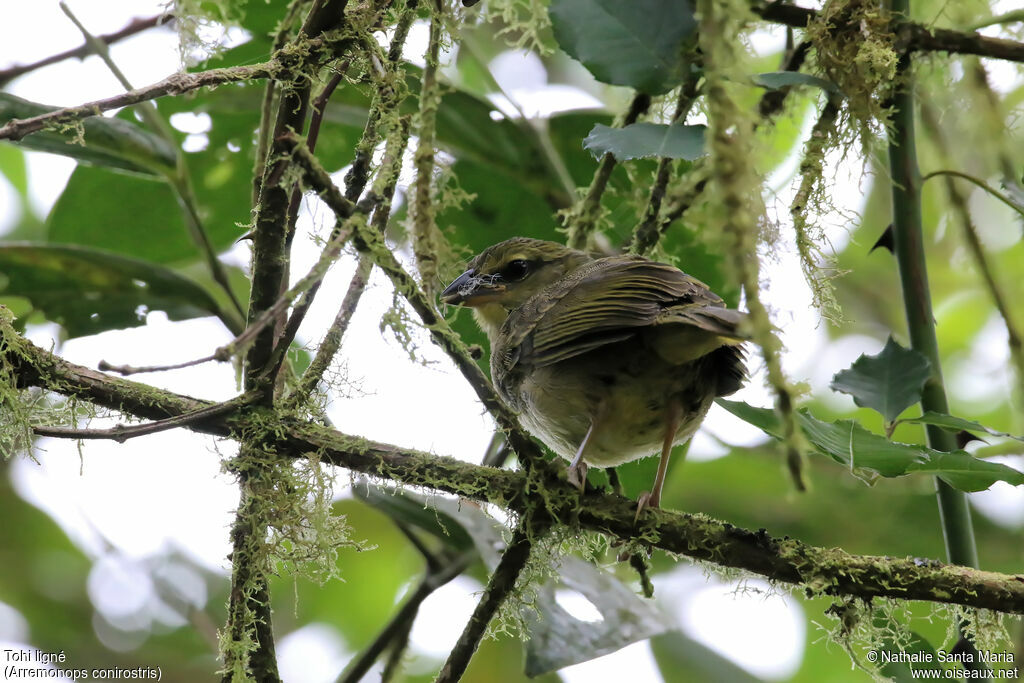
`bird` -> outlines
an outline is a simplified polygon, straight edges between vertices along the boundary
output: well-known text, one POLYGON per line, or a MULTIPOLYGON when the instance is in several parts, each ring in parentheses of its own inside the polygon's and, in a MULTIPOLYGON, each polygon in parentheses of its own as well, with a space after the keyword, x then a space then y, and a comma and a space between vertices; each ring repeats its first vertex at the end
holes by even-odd
POLYGON ((715 398, 736 392, 746 379, 742 345, 746 337, 746 314, 728 307, 708 286, 672 265, 635 255, 596 257, 551 241, 516 236, 487 248, 469 261, 466 269, 439 294, 443 303, 471 308, 476 322, 489 339, 491 379, 501 399, 518 414, 524 427, 557 454, 569 461, 568 480, 583 491, 588 465, 606 469, 660 452, 659 466, 651 490, 638 496, 637 517, 646 507, 659 508, 671 449, 692 437, 715 398))

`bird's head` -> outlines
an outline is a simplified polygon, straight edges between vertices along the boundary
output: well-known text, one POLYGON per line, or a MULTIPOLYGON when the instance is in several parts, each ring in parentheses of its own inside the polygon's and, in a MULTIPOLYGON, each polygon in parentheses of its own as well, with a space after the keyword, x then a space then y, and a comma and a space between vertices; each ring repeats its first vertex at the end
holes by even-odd
POLYGON ((473 308, 476 320, 492 340, 510 312, 549 286, 591 259, 587 254, 554 242, 516 237, 489 247, 471 260, 466 271, 451 283, 440 295, 443 303, 463 305, 473 308))

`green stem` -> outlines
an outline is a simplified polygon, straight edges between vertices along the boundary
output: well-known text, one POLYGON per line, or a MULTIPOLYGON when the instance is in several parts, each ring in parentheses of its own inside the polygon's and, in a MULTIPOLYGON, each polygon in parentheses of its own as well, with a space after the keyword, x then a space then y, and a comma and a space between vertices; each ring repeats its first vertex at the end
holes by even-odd
MULTIPOLYGON (((913 85, 910 69, 911 60, 908 52, 900 58, 892 102, 892 124, 889 142, 894 246, 902 288, 904 306, 912 348, 930 359, 931 376, 923 388, 921 402, 922 410, 948 413, 948 404, 944 388, 924 251, 921 203, 921 176, 917 161, 915 139, 913 85)), ((979 566, 970 511, 965 493, 955 489, 940 478, 935 478, 936 491, 947 556, 949 562, 972 567, 979 566)), ((927 425, 926 430, 928 446, 941 451, 955 451, 956 444, 954 435, 934 425, 927 425)), ((909 16, 909 0, 892 0, 893 15, 909 16)), ((961 639, 965 640, 964 622, 958 620, 961 639)))
MULTIPOLYGON (((932 375, 923 390, 921 403, 924 410, 948 413, 948 405, 943 383, 928 282, 924 248, 921 209, 921 175, 917 165, 914 124, 914 105, 909 70, 910 58, 904 54, 900 63, 900 83, 893 97, 892 131, 889 148, 892 183, 894 244, 902 287, 904 305, 912 347, 927 357, 931 363, 932 375)), ((949 561, 977 568, 978 562, 970 513, 965 494, 936 479, 937 492, 949 561)), ((957 450, 953 434, 931 424, 926 428, 929 447, 944 451, 957 450)), ((893 13, 907 14, 909 0, 893 0, 893 13)))
POLYGON ((969 181, 1006 205, 1024 218, 1024 208, 1007 195, 998 191, 983 180, 975 176, 960 171, 948 169, 941 169, 928 173, 922 177, 922 183, 934 177, 943 176, 960 178, 969 181))

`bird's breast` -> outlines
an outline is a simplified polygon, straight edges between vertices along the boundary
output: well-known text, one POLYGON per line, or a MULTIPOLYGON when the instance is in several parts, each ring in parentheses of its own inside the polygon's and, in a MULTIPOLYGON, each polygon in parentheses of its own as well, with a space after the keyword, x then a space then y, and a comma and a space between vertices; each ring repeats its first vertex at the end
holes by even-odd
POLYGON ((497 382, 507 401, 519 412, 524 426, 563 458, 572 459, 592 423, 595 427, 584 458, 589 464, 599 467, 610 467, 660 452, 666 430, 666 411, 670 401, 681 401, 684 417, 672 440, 679 444, 691 436, 708 410, 712 397, 701 384, 699 364, 670 365, 653 354, 638 354, 634 344, 619 345, 543 367, 517 369, 497 382))

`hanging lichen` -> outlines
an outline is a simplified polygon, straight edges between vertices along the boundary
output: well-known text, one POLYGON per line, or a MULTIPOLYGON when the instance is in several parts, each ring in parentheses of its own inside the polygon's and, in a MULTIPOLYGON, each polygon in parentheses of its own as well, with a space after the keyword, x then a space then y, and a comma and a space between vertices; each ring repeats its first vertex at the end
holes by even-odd
POLYGON ((846 98, 849 110, 862 126, 862 133, 867 133, 872 123, 885 121, 888 117, 886 102, 897 75, 899 56, 892 46, 894 38, 890 26, 890 15, 884 7, 872 0, 847 0, 843 2, 828 2, 817 18, 807 26, 806 37, 814 45, 816 63, 826 77, 837 85, 846 98))
POLYGON ((743 80, 732 73, 739 62, 739 30, 750 9, 742 2, 721 3, 710 0, 702 0, 698 5, 701 20, 700 43, 705 61, 707 105, 709 122, 708 147, 713 195, 717 200, 715 209, 734 276, 743 287, 749 314, 751 335, 761 350, 767 370, 768 380, 776 396, 776 410, 781 418, 787 466, 796 487, 802 491, 806 486, 803 475, 804 446, 796 421, 794 393, 781 367, 781 345, 760 295, 760 278, 757 246, 760 227, 765 223, 760 182, 751 164, 754 121, 751 113, 741 110, 737 104, 738 96, 731 91, 743 80))

